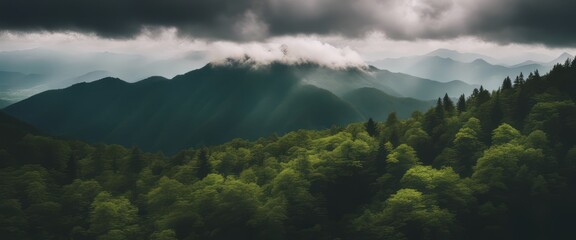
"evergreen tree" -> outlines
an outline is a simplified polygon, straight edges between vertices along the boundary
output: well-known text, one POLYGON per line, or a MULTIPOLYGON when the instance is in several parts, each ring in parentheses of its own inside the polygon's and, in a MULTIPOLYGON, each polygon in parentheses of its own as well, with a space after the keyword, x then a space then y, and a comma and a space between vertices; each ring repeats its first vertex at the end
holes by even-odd
POLYGON ((481 86, 476 99, 476 106, 479 106, 490 100, 490 93, 481 86))
POLYGON ((510 78, 508 77, 506 77, 503 82, 501 90, 502 89, 503 91, 507 90, 512 89, 512 82, 510 78))
POLYGON ((131 155, 129 159, 129 170, 131 174, 136 174, 140 173, 140 172, 145 165, 145 164, 142 157, 142 152, 138 147, 134 147, 132 150, 131 155))
POLYGON ((198 164, 197 177, 200 179, 202 179, 208 175, 211 171, 211 167, 208 156, 206 148, 203 148, 199 151, 198 156, 198 164))
POLYGON ((519 73, 521 74, 517 76, 514 82, 514 87, 516 87, 520 86, 524 84, 524 77, 522 73, 519 73))
POLYGON ((450 113, 452 113, 454 110, 454 105, 452 101, 448 95, 447 92, 443 98, 443 105, 445 112, 450 113))
POLYGON ((377 125, 372 118, 368 118, 370 119, 364 124, 365 128, 365 129, 370 136, 373 137, 378 136, 378 130, 377 125))
POLYGON ((389 112, 386 122, 386 126, 389 127, 393 126, 397 124, 399 122, 397 117, 396 112, 391 112, 390 114, 389 112))
POLYGON ((442 99, 440 98, 438 98, 437 103, 435 109, 435 113, 437 117, 443 118, 444 116, 444 107, 442 101, 442 99))
POLYGON ((459 98, 457 104, 457 110, 460 112, 465 112, 466 110, 466 101, 465 96, 463 93, 459 98))

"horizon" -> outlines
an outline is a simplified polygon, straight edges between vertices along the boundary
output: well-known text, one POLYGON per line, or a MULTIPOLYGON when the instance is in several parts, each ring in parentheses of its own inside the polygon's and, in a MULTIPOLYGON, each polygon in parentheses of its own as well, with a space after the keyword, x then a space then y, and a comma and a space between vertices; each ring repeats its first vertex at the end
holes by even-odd
MULTIPOLYGON (((385 59, 423 55, 439 49, 449 49, 464 53, 480 54, 499 60, 498 64, 513 65, 527 61, 548 62, 566 52, 573 56, 576 52, 576 30, 565 23, 572 18, 571 9, 576 8, 576 2, 532 0, 528 1, 426 0, 396 1, 363 0, 355 2, 315 0, 299 1, 267 0, 258 3, 247 0, 231 2, 177 1, 170 4, 155 0, 140 3, 138 8, 125 9, 125 4, 132 4, 129 0, 97 2, 64 5, 59 2, 31 0, 7 4, 0 2, 0 52, 45 49, 72 56, 93 53, 109 53, 136 56, 150 62, 169 62, 180 66, 176 69, 180 71, 187 66, 192 70, 207 63, 248 53, 264 55, 272 51, 280 52, 280 46, 287 45, 294 49, 312 53, 311 59, 327 62, 340 57, 369 62, 385 59)), ((134 62, 126 61, 116 64, 128 67, 134 62)), ((168 75, 160 71, 158 75, 168 75)))

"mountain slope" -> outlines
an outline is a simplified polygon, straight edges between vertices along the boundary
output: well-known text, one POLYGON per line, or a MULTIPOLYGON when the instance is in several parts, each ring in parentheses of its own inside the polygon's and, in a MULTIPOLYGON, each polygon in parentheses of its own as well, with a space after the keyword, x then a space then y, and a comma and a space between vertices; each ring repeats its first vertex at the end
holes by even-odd
MULTIPOLYGON (((136 83, 128 83, 116 78, 105 78, 94 82, 77 84, 65 89, 47 91, 7 107, 6 112, 31 124, 48 133, 95 142, 117 143, 129 146, 136 145, 151 151, 161 150, 171 153, 190 146, 220 143, 238 137, 251 139, 298 129, 320 129, 352 122, 362 121, 369 117, 383 119, 391 111, 401 112, 401 116, 406 116, 413 111, 426 109, 432 104, 412 99, 399 99, 380 90, 361 101, 349 94, 337 94, 309 83, 310 78, 303 73, 323 72, 331 76, 342 76, 333 80, 333 86, 346 81, 359 81, 350 90, 372 83, 391 90, 392 80, 380 81, 378 73, 349 72, 353 70, 330 70, 317 67, 276 64, 255 68, 249 65, 209 65, 169 80, 159 77, 152 77, 136 83), (365 76, 366 79, 350 77, 350 75, 365 76), (373 106, 381 106, 378 110, 367 110, 373 106)), ((404 84, 404 79, 399 79, 397 89, 404 84)), ((318 81, 326 86, 328 80, 318 81)))
POLYGON ((370 117, 376 120, 385 120, 387 117, 389 112, 396 112, 399 117, 406 118, 410 116, 415 110, 424 111, 430 108, 436 102, 434 101, 425 102, 411 98, 399 98, 391 96, 375 88, 361 88, 348 92, 342 98, 351 104, 366 118, 370 117))
POLYGON ((387 70, 382 70, 372 67, 365 69, 354 68, 337 71, 327 68, 307 67, 305 68, 299 68, 296 72, 297 76, 305 83, 329 90, 339 96, 342 96, 352 90, 363 88, 374 88, 379 90, 390 96, 401 97, 408 97, 423 100, 429 100, 434 99, 447 93, 452 96, 457 96, 463 93, 471 92, 475 87, 460 81, 440 82, 413 76, 401 73, 394 73, 387 70))

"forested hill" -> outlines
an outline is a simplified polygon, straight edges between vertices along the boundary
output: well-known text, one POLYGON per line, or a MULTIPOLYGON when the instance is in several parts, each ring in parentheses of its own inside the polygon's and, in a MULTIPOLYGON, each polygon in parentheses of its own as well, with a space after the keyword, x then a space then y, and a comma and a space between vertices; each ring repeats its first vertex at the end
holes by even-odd
POLYGON ((262 138, 256 141, 235 140, 222 145, 182 151, 172 157, 148 153, 115 145, 93 145, 41 136, 20 134, 9 136, 2 134, 0 182, 0 238, 6 239, 574 239, 576 222, 576 96, 576 61, 568 62, 541 76, 537 73, 505 80, 500 90, 492 92, 479 89, 454 104, 449 98, 439 99, 437 106, 424 113, 416 112, 407 120, 399 120, 391 113, 385 122, 370 121, 322 131, 295 131, 279 137, 262 138))
POLYGON ((469 85, 454 83, 442 83, 396 74, 382 74, 382 82, 363 70, 332 69, 313 64, 290 65, 281 63, 259 66, 232 62, 227 65, 208 64, 203 68, 186 73, 169 80, 161 78, 150 78, 134 83, 128 83, 116 78, 105 78, 94 82, 77 84, 65 89, 46 91, 14 104, 4 109, 6 113, 29 123, 41 130, 54 135, 98 143, 120 144, 124 146, 137 146, 148 151, 161 151, 170 154, 192 146, 220 144, 238 137, 252 140, 275 133, 281 134, 297 129, 325 129, 335 125, 342 125, 366 120, 371 117, 384 119, 389 112, 396 111, 402 117, 408 117, 413 110, 427 110, 434 103, 395 96, 386 93, 389 85, 401 91, 408 85, 412 86, 414 95, 423 92, 432 92, 445 87, 451 91, 461 93, 458 89, 469 85), (363 97, 364 101, 356 97, 359 93, 353 90, 367 87, 373 89, 372 94, 363 97), (341 89, 349 98, 343 99, 339 92, 322 88, 328 86, 341 89), (371 105, 381 105, 378 109, 370 108, 371 105))

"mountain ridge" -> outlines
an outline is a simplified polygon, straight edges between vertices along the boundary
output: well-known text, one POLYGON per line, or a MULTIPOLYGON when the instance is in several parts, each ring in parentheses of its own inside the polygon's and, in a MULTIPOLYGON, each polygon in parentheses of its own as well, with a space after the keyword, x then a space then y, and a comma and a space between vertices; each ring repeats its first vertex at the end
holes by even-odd
MULTIPOLYGON (((264 68, 236 67, 211 65, 179 75, 170 80, 156 77, 146 79, 141 82, 129 83, 118 78, 108 77, 93 82, 76 84, 68 88, 46 91, 7 107, 4 111, 49 133, 59 136, 76 138, 93 142, 117 143, 127 146, 136 145, 151 151, 161 150, 170 153, 192 146, 216 144, 238 137, 253 139, 275 133, 282 133, 298 129, 322 129, 337 125, 361 121, 371 117, 381 120, 391 111, 399 111, 402 117, 407 117, 414 110, 424 110, 432 106, 432 102, 426 101, 400 99, 382 92, 370 101, 350 101, 341 94, 310 84, 301 78, 302 74, 317 71, 328 71, 313 67, 304 70, 286 65, 274 64, 264 68), (389 105, 377 111, 367 112, 367 105, 389 105)), ((332 75, 358 74, 363 77, 369 77, 369 73, 341 71, 332 75)))

